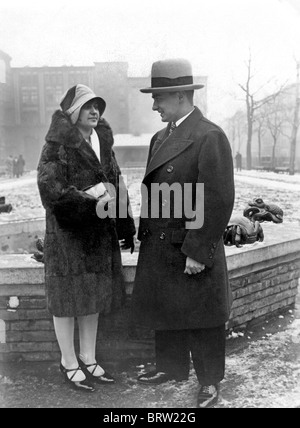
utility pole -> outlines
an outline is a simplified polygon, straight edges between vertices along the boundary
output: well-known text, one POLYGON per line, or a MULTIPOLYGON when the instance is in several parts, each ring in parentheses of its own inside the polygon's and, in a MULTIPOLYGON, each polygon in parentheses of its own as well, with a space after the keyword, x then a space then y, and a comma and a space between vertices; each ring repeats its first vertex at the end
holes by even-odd
POLYGON ((290 157, 289 174, 294 176, 295 172, 295 164, 296 154, 297 136, 299 125, 299 121, 300 99, 300 93, 299 88, 300 82, 299 75, 300 67, 300 63, 298 60, 297 63, 297 70, 296 91, 296 100, 294 116, 292 133, 290 147, 290 157))

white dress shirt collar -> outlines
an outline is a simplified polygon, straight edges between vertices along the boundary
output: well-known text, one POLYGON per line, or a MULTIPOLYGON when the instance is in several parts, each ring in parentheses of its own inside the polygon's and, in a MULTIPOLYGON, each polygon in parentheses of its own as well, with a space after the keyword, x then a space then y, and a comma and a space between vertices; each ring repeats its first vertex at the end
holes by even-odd
POLYGON ((191 115, 195 109, 195 107, 193 107, 193 109, 186 115, 180 119, 175 122, 177 128, 185 119, 186 121, 187 117, 191 115))
POLYGON ((97 156, 101 164, 100 146, 100 140, 99 140, 97 132, 93 129, 91 136, 91 145, 97 156))

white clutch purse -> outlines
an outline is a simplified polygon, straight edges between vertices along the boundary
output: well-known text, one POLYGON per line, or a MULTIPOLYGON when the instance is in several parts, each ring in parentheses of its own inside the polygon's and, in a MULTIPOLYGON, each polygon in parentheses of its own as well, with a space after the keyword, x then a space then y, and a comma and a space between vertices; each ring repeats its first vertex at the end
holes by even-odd
POLYGON ((99 198, 103 197, 108 192, 106 188, 102 182, 90 187, 89 187, 83 190, 89 195, 93 196, 98 199, 99 198))

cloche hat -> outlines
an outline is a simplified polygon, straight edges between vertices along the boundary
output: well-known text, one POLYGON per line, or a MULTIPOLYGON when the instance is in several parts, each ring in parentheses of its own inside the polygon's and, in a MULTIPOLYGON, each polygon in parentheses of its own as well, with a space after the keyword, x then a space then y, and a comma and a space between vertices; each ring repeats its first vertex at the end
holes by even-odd
POLYGON ((97 101, 99 109, 100 116, 102 115, 106 107, 106 103, 103 99, 99 97, 88 87, 82 84, 77 84, 68 90, 63 96, 60 105, 64 113, 70 116, 72 123, 75 124, 78 120, 80 113, 81 109, 85 103, 93 99, 97 101))
POLYGON ((193 80, 192 69, 190 62, 185 59, 169 59, 158 61, 153 63, 152 67, 151 76, 151 88, 146 88, 139 90, 143 93, 166 92, 173 92, 183 90, 191 90, 200 89, 205 86, 201 84, 194 84, 193 80))

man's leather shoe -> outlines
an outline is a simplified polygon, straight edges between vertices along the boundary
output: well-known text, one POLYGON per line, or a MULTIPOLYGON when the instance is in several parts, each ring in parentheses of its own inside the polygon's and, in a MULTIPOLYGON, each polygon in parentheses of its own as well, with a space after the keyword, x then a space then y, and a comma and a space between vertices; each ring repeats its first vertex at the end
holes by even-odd
POLYGON ((152 385, 158 385, 176 379, 174 378, 175 377, 163 372, 153 371, 142 375, 137 378, 140 383, 152 385))
POLYGON ((210 408, 217 404, 219 396, 219 385, 211 385, 209 386, 201 386, 198 396, 197 405, 198 408, 210 408))

